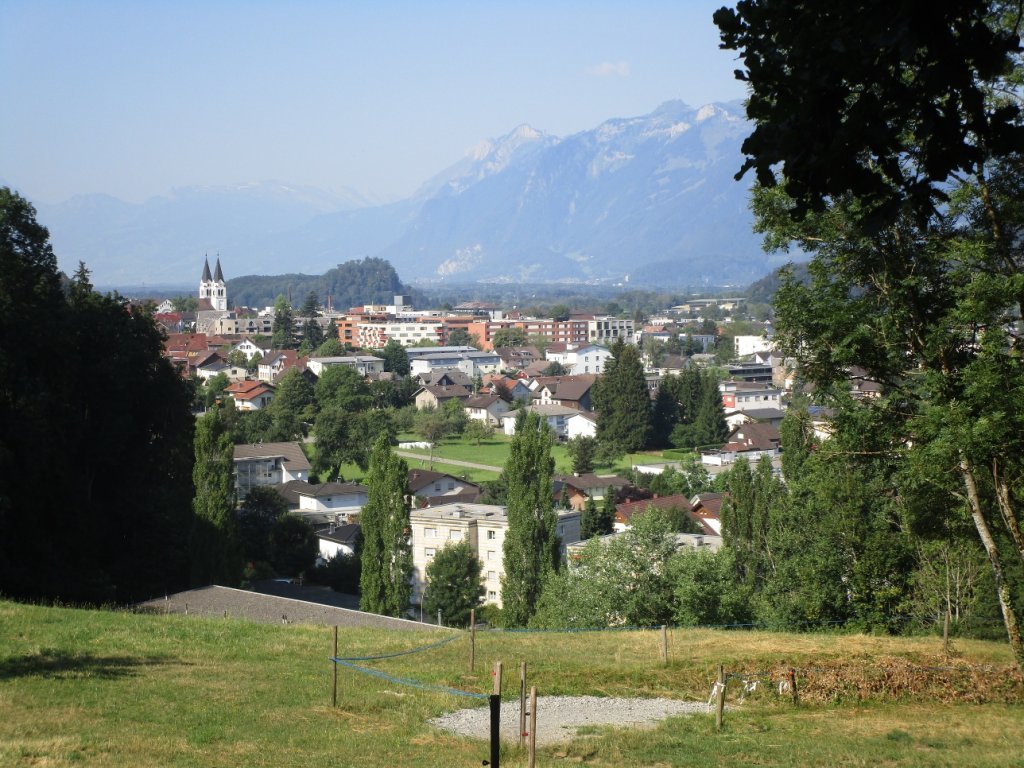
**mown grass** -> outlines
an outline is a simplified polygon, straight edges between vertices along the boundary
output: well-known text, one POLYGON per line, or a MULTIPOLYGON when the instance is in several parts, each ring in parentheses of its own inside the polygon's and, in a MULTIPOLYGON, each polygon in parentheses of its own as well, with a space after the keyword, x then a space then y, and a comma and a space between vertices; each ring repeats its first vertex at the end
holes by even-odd
MULTIPOLYGON (((427 722, 432 716, 473 704, 473 700, 402 686, 340 667, 338 708, 330 708, 330 630, 321 627, 256 625, 241 621, 36 607, 0 602, 0 765, 193 766, 478 766, 487 756, 487 744, 433 729, 427 722)), ((540 749, 538 764, 641 765, 1024 765, 1020 739, 1024 708, 1018 704, 941 704, 924 697, 800 705, 766 692, 739 705, 732 694, 724 732, 715 734, 712 717, 673 718, 651 731, 596 727, 569 743, 540 749)), ((494 660, 505 661, 505 696, 515 697, 518 661, 527 661, 532 685, 543 695, 664 696, 705 700, 718 664, 754 669, 777 663, 806 666, 853 658, 899 657, 924 664, 937 660, 941 640, 675 629, 667 668, 659 663, 660 632, 551 634, 477 633, 476 671, 467 670, 468 638, 464 635, 441 648, 371 664, 393 675, 487 694, 494 660)), ((340 654, 351 656, 385 653, 431 643, 438 634, 343 629, 339 634, 340 654)), ((1009 664, 1010 655, 1001 643, 956 641, 957 656, 974 664, 1009 664)), ((525 766, 525 756, 507 745, 502 765, 525 766)))

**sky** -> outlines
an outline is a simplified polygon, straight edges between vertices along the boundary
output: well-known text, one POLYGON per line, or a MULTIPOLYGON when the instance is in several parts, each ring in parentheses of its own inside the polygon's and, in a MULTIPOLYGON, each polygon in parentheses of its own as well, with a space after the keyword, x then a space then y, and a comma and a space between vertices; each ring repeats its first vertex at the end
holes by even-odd
POLYGON ((512 1, 497 2, 292 0, 288 2, 208 0, 2 0, 0 10, 0 180, 36 202, 57 203, 77 194, 106 193, 134 203, 190 185, 233 185, 272 180, 340 192, 348 188, 383 201, 403 198, 485 139, 501 137, 523 123, 558 137, 593 128, 609 118, 647 114, 666 101, 679 98, 692 106, 744 98, 743 85, 734 79, 735 53, 720 51, 711 15, 726 0, 512 1))

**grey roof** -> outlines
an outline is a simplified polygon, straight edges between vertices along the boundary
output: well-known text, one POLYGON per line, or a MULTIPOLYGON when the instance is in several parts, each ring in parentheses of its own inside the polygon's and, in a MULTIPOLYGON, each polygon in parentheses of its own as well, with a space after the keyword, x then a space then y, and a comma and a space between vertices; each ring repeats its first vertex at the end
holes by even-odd
POLYGON ((208 257, 204 257, 204 267, 201 279, 202 281, 207 282, 212 280, 210 269, 208 261, 208 257))
POLYGON ((247 444, 234 445, 234 461, 238 461, 250 459, 262 459, 281 458, 290 470, 309 470, 311 467, 298 442, 281 442, 277 443, 247 444))
POLYGON ((315 532, 318 538, 324 540, 347 545, 353 545, 358 537, 361 528, 359 524, 353 523, 348 523, 341 525, 329 524, 323 527, 318 527, 315 532))
POLYGON ((368 488, 355 482, 340 483, 336 482, 329 482, 316 485, 310 485, 306 488, 297 491, 299 495, 307 496, 318 498, 326 496, 339 495, 368 494, 368 488))
POLYGON ((214 275, 214 280, 218 282, 224 282, 224 279, 218 255, 214 275))

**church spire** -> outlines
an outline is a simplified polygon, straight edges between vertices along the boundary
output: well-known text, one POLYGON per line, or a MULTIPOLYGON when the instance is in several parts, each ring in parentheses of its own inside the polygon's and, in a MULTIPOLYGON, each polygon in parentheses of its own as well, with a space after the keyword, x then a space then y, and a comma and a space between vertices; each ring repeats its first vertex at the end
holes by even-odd
POLYGON ((218 282, 224 282, 224 280, 219 259, 219 253, 217 257, 214 278, 218 282))
MULTIPOLYGON (((201 280, 207 282, 212 280, 208 260, 208 256, 204 256, 204 268, 201 280)), ((218 263, 218 270, 219 268, 219 261, 218 263)))

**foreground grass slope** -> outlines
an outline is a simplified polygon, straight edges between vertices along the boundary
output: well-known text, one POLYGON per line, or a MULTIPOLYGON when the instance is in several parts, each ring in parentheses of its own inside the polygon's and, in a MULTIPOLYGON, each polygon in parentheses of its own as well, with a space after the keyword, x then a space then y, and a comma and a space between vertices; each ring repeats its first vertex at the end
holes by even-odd
MULTIPOLYGON (((239 621, 36 607, 0 602, 0 765, 193 766, 433 766, 478 765, 487 755, 487 744, 433 730, 426 722, 432 716, 473 704, 473 700, 398 685, 340 668, 338 709, 330 708, 330 630, 320 627, 255 625, 239 621)), ((790 666, 833 670, 853 666, 883 682, 866 701, 850 688, 836 698, 807 678, 807 698, 798 706, 762 689, 739 705, 732 689, 724 733, 715 734, 711 717, 673 718, 654 731, 603 729, 540 753, 540 766, 584 762, 591 765, 932 765, 1024 766, 1021 739, 1024 717, 1020 686, 1007 671, 1010 657, 1001 644, 957 641, 957 661, 990 667, 989 692, 968 681, 912 694, 892 693, 899 665, 944 665, 939 640, 679 630, 672 632, 670 665, 659 664, 659 632, 619 632, 564 634, 478 634, 476 672, 467 672, 468 638, 464 636, 438 649, 373 663, 390 674, 476 692, 490 692, 492 661, 505 661, 505 696, 514 699, 518 685, 511 673, 525 659, 541 695, 582 694, 706 699, 718 663, 748 671, 790 666), (986 703, 955 703, 960 696, 986 703)), ((430 642, 438 635, 342 629, 339 649, 342 656, 386 654, 430 642)), ((508 746, 502 765, 525 766, 525 756, 508 746)))

